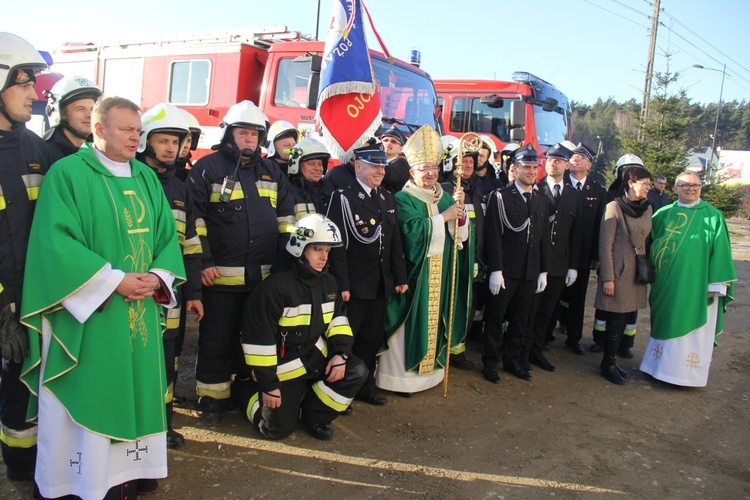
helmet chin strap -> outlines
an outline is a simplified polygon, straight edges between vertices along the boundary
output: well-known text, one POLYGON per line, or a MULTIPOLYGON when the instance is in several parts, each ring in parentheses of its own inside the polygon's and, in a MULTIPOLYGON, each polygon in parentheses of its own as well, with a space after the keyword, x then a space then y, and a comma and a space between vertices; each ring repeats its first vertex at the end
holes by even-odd
POLYGON ((22 123, 17 121, 10 117, 6 110, 3 102, 1 96, 0 99, 0 112, 6 119, 10 124, 11 126, 11 130, 15 130, 19 128, 22 124, 22 123))
POLYGON ((65 119, 60 121, 60 125, 66 130, 72 134, 79 139, 86 141, 90 140, 92 134, 82 134, 73 128, 65 119))
POLYGON ((176 160, 168 163, 158 160, 153 149, 150 145, 147 145, 145 150, 142 154, 144 158, 148 158, 152 160, 156 163, 156 168, 166 169, 167 170, 171 169, 175 166, 176 160))

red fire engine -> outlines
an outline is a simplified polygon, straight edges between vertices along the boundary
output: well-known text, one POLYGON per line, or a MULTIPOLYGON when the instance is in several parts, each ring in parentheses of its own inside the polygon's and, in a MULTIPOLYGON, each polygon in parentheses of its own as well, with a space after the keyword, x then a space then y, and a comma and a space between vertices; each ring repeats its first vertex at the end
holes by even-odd
POLYGON ((511 81, 479 80, 435 80, 443 123, 447 134, 459 137, 467 131, 490 136, 499 150, 510 142, 529 143, 536 149, 542 166, 547 148, 559 142, 570 138, 570 109, 567 97, 550 83, 527 72, 514 72, 511 81))
MULTIPOLYGON (((105 95, 119 95, 130 99, 147 109, 160 102, 169 102, 187 110, 196 116, 202 127, 202 136, 199 144, 198 157, 208 153, 211 145, 218 143, 221 136, 219 125, 228 108, 239 101, 247 99, 257 103, 271 121, 285 120, 297 125, 301 132, 308 136, 315 131, 315 110, 320 72, 320 62, 325 44, 281 26, 240 31, 170 36, 138 41, 101 44, 68 44, 52 53, 54 63, 53 70, 67 75, 76 74, 92 79, 101 87, 105 95)), ((438 129, 437 98, 431 78, 422 70, 399 60, 390 65, 383 54, 370 50, 374 72, 378 82, 384 123, 396 123, 406 133, 426 123, 438 129)))

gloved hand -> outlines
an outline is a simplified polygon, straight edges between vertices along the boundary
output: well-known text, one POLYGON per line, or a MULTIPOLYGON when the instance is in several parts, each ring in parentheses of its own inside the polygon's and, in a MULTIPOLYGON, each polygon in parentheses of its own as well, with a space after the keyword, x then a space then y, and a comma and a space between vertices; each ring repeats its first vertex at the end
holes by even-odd
POLYGON ((29 341, 27 332, 18 322, 8 305, 0 310, 0 349, 2 356, 5 360, 20 363, 28 356, 29 350, 29 341))
POLYGON ((540 272, 537 282, 537 287, 535 293, 541 293, 546 289, 547 283, 547 272, 542 272, 541 274, 540 272))
POLYGON ((567 287, 571 286, 576 282, 578 275, 578 273, 576 269, 568 269, 567 274, 565 280, 565 286, 567 287))
POLYGON ((505 289, 505 284, 502 271, 495 271, 490 274, 489 281, 489 289, 492 295, 497 295, 501 289, 505 289))

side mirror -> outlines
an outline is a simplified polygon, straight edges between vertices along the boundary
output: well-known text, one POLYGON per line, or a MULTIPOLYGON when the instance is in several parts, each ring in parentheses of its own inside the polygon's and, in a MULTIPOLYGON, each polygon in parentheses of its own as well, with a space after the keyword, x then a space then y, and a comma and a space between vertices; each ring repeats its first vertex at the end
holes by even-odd
POLYGON ((525 130, 524 130, 526 114, 526 102, 522 100, 515 100, 511 102, 510 119, 510 132, 509 134, 511 142, 520 143, 524 141, 525 137, 525 130))
POLYGON ((311 74, 308 81, 307 90, 307 108, 313 110, 317 109, 317 100, 319 91, 321 64, 322 66, 322 57, 318 55, 310 55, 310 62, 311 74))
POLYGON ((491 94, 480 98, 480 104, 486 105, 487 107, 495 109, 502 108, 504 103, 503 99, 494 94, 491 94))

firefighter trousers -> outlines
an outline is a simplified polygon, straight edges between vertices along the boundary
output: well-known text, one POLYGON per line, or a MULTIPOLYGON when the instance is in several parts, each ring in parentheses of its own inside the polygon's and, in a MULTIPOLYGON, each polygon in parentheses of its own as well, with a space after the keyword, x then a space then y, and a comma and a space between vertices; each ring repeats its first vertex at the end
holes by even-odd
POLYGON ((0 378, 0 438, 3 460, 10 474, 17 477, 29 475, 33 477, 35 468, 37 429, 36 425, 26 421, 30 393, 27 387, 21 382, 20 377, 22 364, 2 359, 2 374, 0 378))
MULTIPOLYGON (((204 316, 199 327, 198 351, 196 367, 196 391, 201 400, 220 402, 229 398, 232 375, 246 372, 241 344, 241 327, 245 304, 250 292, 215 291, 208 287, 203 287, 204 316)), ((222 404, 215 408, 202 408, 212 411, 220 411, 222 404)))
POLYGON ((315 424, 328 425, 347 408, 366 380, 368 371, 363 362, 356 356, 351 356, 347 363, 344 377, 336 382, 330 383, 325 381, 325 367, 329 361, 324 361, 318 369, 309 371, 305 376, 280 383, 282 405, 275 409, 270 409, 262 405, 262 396, 254 379, 237 377, 232 385, 232 394, 239 408, 241 408, 254 427, 258 428, 261 420, 265 421, 268 437, 274 439, 282 439, 292 434, 300 419, 307 420, 315 424))

